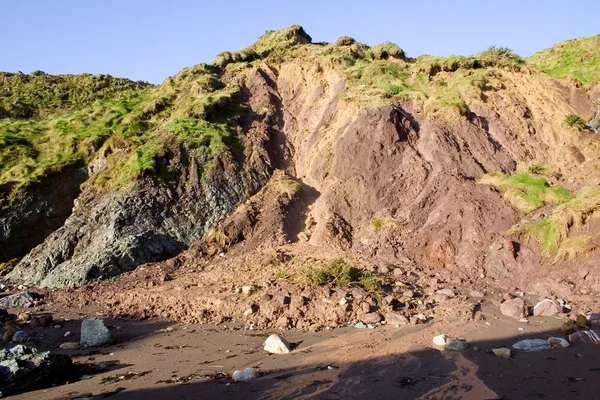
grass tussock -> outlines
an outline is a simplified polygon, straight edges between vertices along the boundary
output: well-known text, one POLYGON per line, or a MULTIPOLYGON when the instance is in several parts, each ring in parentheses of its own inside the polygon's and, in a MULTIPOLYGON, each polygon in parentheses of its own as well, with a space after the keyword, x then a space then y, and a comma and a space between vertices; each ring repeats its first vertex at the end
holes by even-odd
POLYGON ((547 204, 552 205, 557 205, 565 202, 571 200, 571 194, 568 189, 560 186, 551 186, 545 178, 541 177, 533 177, 525 173, 522 173, 509 176, 501 174, 488 174, 481 178, 479 183, 494 186, 504 192, 504 199, 522 214, 527 214, 540 208, 547 204))
POLYGON ((335 259, 324 265, 320 266, 304 266, 299 269, 291 271, 280 271, 277 276, 277 279, 288 281, 302 285, 313 285, 318 286, 329 285, 341 287, 349 287, 356 286, 361 287, 370 292, 374 293, 380 289, 380 279, 372 272, 358 268, 349 264, 342 259, 335 259))
POLYGON ((406 223, 402 219, 392 218, 386 217, 388 218, 374 218, 370 221, 369 225, 371 230, 375 232, 379 231, 385 227, 398 227, 403 225, 406 223))
POLYGON ((565 260, 572 261, 586 254, 589 250, 589 243, 592 237, 588 235, 581 235, 566 239, 559 245, 555 255, 554 262, 565 260))
POLYGON ((214 243, 220 246, 221 247, 225 247, 229 242, 229 238, 222 232, 217 229, 213 228, 207 233, 206 237, 206 241, 209 243, 214 243))
POLYGON ((521 235, 541 246, 543 256, 548 257, 555 255, 560 259, 570 255, 581 254, 581 244, 585 235, 577 239, 568 237, 573 230, 582 230, 589 219, 595 216, 600 208, 600 188, 595 187, 583 189, 576 193, 571 200, 557 206, 549 216, 540 221, 535 221, 520 227, 514 228, 508 231, 507 235, 521 235))
POLYGON ((277 180, 276 184, 277 190, 281 193, 286 195, 290 200, 296 196, 300 192, 301 188, 300 183, 287 176, 282 176, 277 180))
POLYGON ((569 127, 574 129, 580 132, 584 131, 588 129, 588 125, 585 119, 584 120, 581 116, 574 114, 570 114, 565 117, 565 124, 569 127))

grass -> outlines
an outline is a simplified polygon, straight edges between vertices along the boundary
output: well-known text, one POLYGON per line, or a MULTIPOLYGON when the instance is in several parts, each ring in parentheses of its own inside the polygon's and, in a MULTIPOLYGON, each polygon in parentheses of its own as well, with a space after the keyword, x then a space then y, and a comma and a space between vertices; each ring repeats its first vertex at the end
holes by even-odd
POLYGON ((403 225, 405 223, 403 220, 394 218, 373 218, 370 222, 370 227, 372 231, 377 232, 386 226, 395 227, 403 225))
POLYGON ((582 230, 587 222, 600 208, 600 188, 594 187, 580 190, 569 200, 557 206, 549 216, 539 221, 535 221, 520 227, 514 228, 508 231, 507 235, 522 235, 526 238, 541 245, 543 257, 549 257, 554 254, 560 259, 581 253, 583 237, 577 239, 568 237, 573 230, 582 230))
POLYGON ((571 199, 571 192, 567 189, 561 186, 551 186, 545 178, 533 176, 523 173, 509 176, 501 174, 488 174, 479 180, 479 184, 495 186, 504 193, 504 199, 522 214, 527 214, 540 208, 547 204, 555 205, 563 203, 571 199))
POLYGON ((280 193, 285 194, 290 200, 296 196, 300 192, 301 188, 300 183, 294 180, 287 176, 283 176, 277 180, 276 184, 278 189, 280 193))
POLYGON ((550 48, 537 53, 528 59, 527 63, 552 76, 573 79, 579 82, 583 88, 588 88, 600 81, 600 52, 597 51, 600 46, 600 35, 592 37, 584 37, 563 42, 550 48))
POLYGON ((121 97, 123 92, 143 90, 152 86, 144 82, 134 82, 127 79, 115 78, 109 75, 93 75, 89 74, 71 75, 50 75, 37 71, 31 74, 0 72, 0 118, 27 119, 31 118, 39 120, 55 117, 64 113, 89 106, 99 100, 116 100, 121 97))
POLYGON ((277 279, 289 281, 301 285, 313 285, 318 286, 329 285, 341 287, 347 287, 356 286, 361 287, 375 295, 380 288, 380 279, 372 272, 358 268, 349 264, 342 259, 335 259, 322 266, 314 267, 304 267, 296 271, 282 271, 277 275, 277 279))
POLYGON ((570 127, 580 132, 588 129, 588 125, 586 121, 581 116, 574 114, 570 114, 565 117, 565 124, 570 127))
POLYGON ((60 170, 66 166, 85 161, 97 150, 107 138, 116 133, 120 133, 128 126, 122 122, 125 116, 138 106, 144 98, 143 92, 125 92, 117 100, 97 100, 91 105, 55 118, 38 121, 6 118, 0 120, 0 171, 0 185, 8 185, 14 188, 25 186, 38 181, 47 175, 60 170))

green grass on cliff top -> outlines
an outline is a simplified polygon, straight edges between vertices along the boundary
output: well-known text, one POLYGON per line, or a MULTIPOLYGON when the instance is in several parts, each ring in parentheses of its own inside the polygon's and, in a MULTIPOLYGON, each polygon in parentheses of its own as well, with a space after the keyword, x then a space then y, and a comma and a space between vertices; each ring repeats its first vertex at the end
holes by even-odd
POLYGON ((529 64, 555 77, 568 78, 574 78, 581 82, 583 88, 588 88, 592 85, 600 82, 600 35, 592 37, 584 37, 566 41, 556 45, 550 48, 537 53, 527 60, 529 64))

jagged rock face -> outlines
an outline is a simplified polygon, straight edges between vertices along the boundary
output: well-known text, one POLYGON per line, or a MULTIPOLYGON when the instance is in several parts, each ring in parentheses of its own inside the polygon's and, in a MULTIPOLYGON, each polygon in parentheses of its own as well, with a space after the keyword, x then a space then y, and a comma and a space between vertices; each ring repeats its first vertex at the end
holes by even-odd
POLYGON ((201 237, 236 207, 239 202, 258 190, 270 175, 266 165, 258 165, 252 179, 244 179, 244 175, 231 171, 227 172, 222 170, 203 181, 199 177, 199 166, 192 162, 174 182, 179 184, 159 185, 148 177, 137 181, 132 189, 125 193, 115 192, 100 196, 91 188, 81 196, 95 198, 88 204, 79 204, 63 226, 51 234, 44 243, 35 247, 15 268, 8 278, 43 287, 60 287, 80 285, 92 280, 105 279, 130 270, 141 264, 147 263, 173 256, 201 237))
POLYGON ((83 167, 70 167, 42 182, 21 190, 16 196, 19 200, 0 212, 0 262, 22 257, 28 253, 30 249, 43 242, 45 238, 57 229, 61 227, 72 212, 74 201, 80 193, 80 185, 88 178, 87 169, 83 167))

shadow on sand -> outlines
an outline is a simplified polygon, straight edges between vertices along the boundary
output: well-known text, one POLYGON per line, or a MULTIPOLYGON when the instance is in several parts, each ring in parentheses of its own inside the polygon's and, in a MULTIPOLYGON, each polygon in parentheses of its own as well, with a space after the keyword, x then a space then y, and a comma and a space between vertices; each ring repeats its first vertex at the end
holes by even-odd
MULTIPOLYGON (((305 366, 301 368, 285 368, 267 371, 261 370, 260 378, 244 383, 234 383, 227 374, 207 380, 198 373, 198 378, 185 383, 169 384, 155 389, 125 390, 109 393, 111 399, 328 399, 479 399, 600 399, 600 346, 579 344, 565 349, 555 349, 536 353, 514 352, 511 359, 500 359, 490 352, 492 348, 509 347, 517 341, 529 338, 546 338, 552 336, 561 336, 559 332, 550 331, 531 335, 522 335, 496 340, 472 342, 467 350, 460 352, 443 352, 433 349, 422 349, 365 359, 357 362, 305 366)), ((294 365, 294 354, 273 357, 285 357, 284 364, 294 365)), ((403 340, 400 335, 392 337, 390 341, 403 340)))

